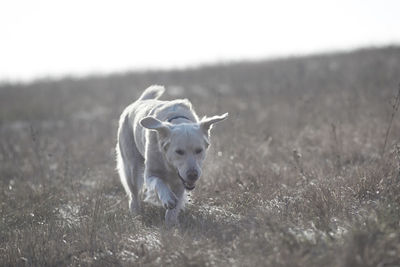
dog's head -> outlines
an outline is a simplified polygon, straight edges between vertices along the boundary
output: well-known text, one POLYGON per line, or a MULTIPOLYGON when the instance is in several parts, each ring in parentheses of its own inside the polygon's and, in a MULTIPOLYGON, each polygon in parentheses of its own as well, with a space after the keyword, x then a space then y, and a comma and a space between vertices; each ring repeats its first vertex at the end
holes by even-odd
POLYGON ((226 113, 220 116, 215 116, 207 118, 203 118, 199 123, 193 123, 173 124, 161 121, 153 117, 146 117, 141 120, 140 123, 145 128, 156 131, 158 134, 158 140, 159 148, 168 163, 177 170, 179 176, 184 186, 188 190, 193 190, 195 187, 195 183, 201 175, 202 164, 209 146, 210 129, 214 123, 221 121, 227 118, 228 114, 226 113))

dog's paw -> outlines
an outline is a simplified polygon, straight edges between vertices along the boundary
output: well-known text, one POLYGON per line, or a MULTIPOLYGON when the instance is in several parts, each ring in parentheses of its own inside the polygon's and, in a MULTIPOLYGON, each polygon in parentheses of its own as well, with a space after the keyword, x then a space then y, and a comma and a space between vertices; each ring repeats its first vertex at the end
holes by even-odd
POLYGON ((169 209, 173 209, 177 206, 178 200, 178 199, 173 192, 169 191, 161 198, 162 203, 164 207, 164 208, 169 209))
POLYGON ((178 212, 175 210, 167 210, 165 216, 165 226, 169 229, 176 226, 179 226, 178 216, 178 212))
POLYGON ((137 215, 139 214, 141 210, 141 206, 140 203, 134 200, 130 200, 129 203, 129 208, 132 213, 132 214, 137 215))

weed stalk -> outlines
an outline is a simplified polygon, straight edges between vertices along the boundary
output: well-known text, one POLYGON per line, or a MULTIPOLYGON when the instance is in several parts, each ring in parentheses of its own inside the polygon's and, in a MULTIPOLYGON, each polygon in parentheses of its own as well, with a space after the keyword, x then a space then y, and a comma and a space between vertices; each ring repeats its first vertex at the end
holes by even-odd
POLYGON ((384 142, 381 153, 381 157, 382 156, 384 155, 388 139, 393 122, 395 116, 399 108, 400 102, 400 82, 399 84, 397 94, 397 95, 394 100, 394 102, 392 105, 392 111, 390 121, 386 131, 384 142))

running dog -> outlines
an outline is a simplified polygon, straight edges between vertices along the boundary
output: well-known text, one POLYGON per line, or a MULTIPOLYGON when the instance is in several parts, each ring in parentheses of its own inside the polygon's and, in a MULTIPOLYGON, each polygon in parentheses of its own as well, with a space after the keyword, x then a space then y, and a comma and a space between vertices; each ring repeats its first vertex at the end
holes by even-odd
POLYGON ((221 121, 227 118, 227 113, 220 116, 206 117, 200 120, 187 99, 180 99, 169 101, 158 100, 165 90, 162 86, 153 85, 146 89, 138 99, 124 110, 120 117, 118 133, 118 142, 116 147, 117 157, 117 169, 123 186, 129 198, 129 209, 136 214, 140 212, 142 196, 146 196, 144 201, 162 205, 166 208, 165 221, 168 227, 178 223, 178 213, 184 207, 186 199, 186 192, 194 189, 197 181, 202 173, 202 164, 210 143, 210 130, 213 124, 221 121))

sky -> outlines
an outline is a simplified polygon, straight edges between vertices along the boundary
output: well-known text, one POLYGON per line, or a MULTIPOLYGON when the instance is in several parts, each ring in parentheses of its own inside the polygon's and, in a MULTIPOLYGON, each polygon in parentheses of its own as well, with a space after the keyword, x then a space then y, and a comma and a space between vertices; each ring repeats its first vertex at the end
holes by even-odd
POLYGON ((244 60, 253 60, 346 50, 369 46, 383 46, 393 44, 400 44, 400 0, 338 0, 334 1, 304 0, 300 1, 210 0, 195 1, 185 0, 141 0, 0 0, 0 81, 27 81, 39 78, 69 75, 78 76, 136 70, 165 69, 194 67, 199 65, 244 60))

